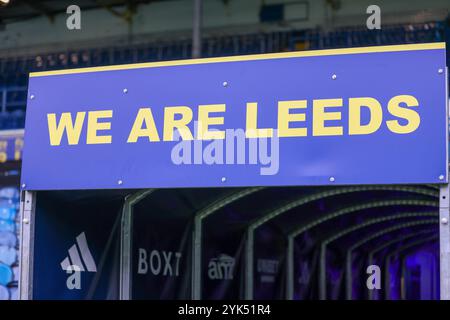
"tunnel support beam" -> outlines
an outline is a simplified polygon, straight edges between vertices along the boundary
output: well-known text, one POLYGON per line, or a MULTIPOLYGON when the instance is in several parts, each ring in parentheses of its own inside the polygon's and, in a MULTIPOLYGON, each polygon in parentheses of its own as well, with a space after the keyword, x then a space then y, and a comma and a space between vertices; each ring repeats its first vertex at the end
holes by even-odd
POLYGON ((288 238, 287 253, 287 279, 286 292, 286 296, 288 300, 293 300, 294 298, 294 244, 294 237, 290 235, 288 238))
POLYGON ((201 300, 201 251, 202 229, 202 217, 197 215, 194 219, 193 242, 193 261, 192 284, 192 300, 201 300))
POLYGON ((246 236, 246 257, 245 268, 246 272, 245 281, 245 300, 253 300, 254 280, 254 275, 253 271, 254 263, 253 257, 254 257, 254 228, 248 228, 246 236))
POLYGON ((156 189, 150 189, 148 190, 140 191, 125 198, 125 202, 123 208, 121 222, 121 239, 120 244, 121 248, 120 261, 120 290, 119 294, 120 300, 129 300, 133 297, 131 296, 132 282, 132 241, 132 233, 133 229, 132 218, 134 205, 152 193, 156 189))
POLYGON ((36 192, 23 191, 20 206, 21 214, 20 218, 21 220, 20 243, 19 278, 19 296, 21 300, 31 300, 33 296, 33 270, 34 248, 34 226, 35 218, 36 196, 36 192))
POLYGON ((192 272, 192 300, 200 300, 202 292, 201 291, 202 285, 201 281, 202 275, 202 256, 201 252, 202 248, 202 228, 203 220, 208 216, 216 212, 222 208, 242 198, 264 189, 264 187, 255 187, 251 188, 247 188, 241 191, 230 193, 223 198, 216 201, 211 204, 197 213, 194 218, 193 242, 192 255, 193 259, 192 264, 193 269, 192 272))
POLYGON ((449 200, 450 194, 449 189, 449 185, 445 184, 440 187, 439 216, 440 223, 439 224, 439 232, 440 254, 440 300, 450 300, 450 227, 449 220, 450 222, 449 211, 449 200))

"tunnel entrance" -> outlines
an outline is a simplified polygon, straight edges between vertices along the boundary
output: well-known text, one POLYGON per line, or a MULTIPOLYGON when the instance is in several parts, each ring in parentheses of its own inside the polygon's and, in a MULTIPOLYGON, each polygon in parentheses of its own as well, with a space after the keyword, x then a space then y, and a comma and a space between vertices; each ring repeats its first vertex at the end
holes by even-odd
POLYGON ((285 53, 42 72, 31 74, 21 186, 22 239, 20 296, 24 299, 301 299, 394 299, 420 297, 450 299, 450 246, 448 168, 448 88, 445 72, 446 54, 444 43, 424 44, 285 53), (224 133, 240 131, 244 143, 234 155, 234 139, 224 133), (189 161, 206 157, 208 161, 189 161))
POLYGON ((158 299, 289 299, 298 300, 321 299, 377 300, 408 299, 439 299, 439 188, 432 185, 380 185, 375 186, 325 187, 288 187, 153 189, 134 191, 104 191, 40 192, 36 200, 35 216, 34 257, 47 256, 46 261, 36 260, 34 267, 33 291, 33 298, 158 299), (61 264, 66 258, 74 265, 78 259, 85 270, 80 273, 79 289, 69 289, 75 271, 61 264), (83 233, 96 268, 96 272, 89 272, 81 245, 75 241, 83 233))

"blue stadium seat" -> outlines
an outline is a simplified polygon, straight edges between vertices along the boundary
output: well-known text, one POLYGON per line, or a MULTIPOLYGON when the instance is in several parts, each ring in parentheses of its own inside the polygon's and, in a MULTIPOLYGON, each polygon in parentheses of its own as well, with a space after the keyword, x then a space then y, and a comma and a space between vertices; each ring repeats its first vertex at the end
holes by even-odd
POLYGON ((9 300, 10 298, 10 292, 7 287, 6 287, 2 285, 0 285, 0 300, 9 300))
POLYGON ((11 221, 15 220, 16 215, 17 211, 16 205, 13 203, 7 204, 5 200, 0 200, 0 219, 7 220, 11 220, 11 221))
POLYGON ((8 220, 4 220, 0 219, 0 232, 15 232, 16 228, 16 223, 13 221, 8 220))
POLYGON ((5 286, 9 284, 13 279, 14 275, 12 270, 8 265, 1 263, 0 264, 0 286, 5 286))
POLYGON ((8 231, 1 231, 0 234, 0 246, 15 247, 13 248, 17 247, 18 239, 15 233, 8 231))
POLYGON ((0 263, 3 263, 10 266, 16 262, 17 262, 17 252, 15 247, 1 246, 0 247, 0 263))

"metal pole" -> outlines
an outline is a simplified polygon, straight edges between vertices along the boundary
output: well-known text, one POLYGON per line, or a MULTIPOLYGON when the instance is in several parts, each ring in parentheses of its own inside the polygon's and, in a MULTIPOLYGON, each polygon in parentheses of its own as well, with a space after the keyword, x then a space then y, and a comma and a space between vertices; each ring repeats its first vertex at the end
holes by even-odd
POLYGON ((401 300, 406 300, 406 258, 404 257, 402 257, 400 261, 401 269, 401 279, 400 294, 401 300))
POLYGON ((385 266, 385 300, 390 300, 391 283, 390 274, 390 265, 391 255, 388 255, 386 259, 385 266))
POLYGON ((245 283, 245 300, 253 300, 253 283, 254 275, 253 271, 254 260, 254 256, 253 252, 254 248, 254 229, 250 227, 247 231, 246 246, 246 262, 245 266, 246 270, 245 283))
POLYGON ((20 207, 21 212, 20 215, 21 220, 20 241, 19 279, 19 296, 21 300, 29 300, 33 298, 33 271, 34 249, 34 227, 35 217, 36 197, 36 193, 27 191, 23 191, 20 207))
MULTIPOLYGON (((372 250, 369 254, 368 259, 368 265, 373 265, 373 262, 374 258, 373 260, 374 254, 372 250)), ((368 298, 369 300, 373 300, 373 291, 375 290, 372 290, 368 289, 368 298)))
POLYGON ((203 1, 201 0, 194 0, 193 17, 193 26, 192 49, 192 58, 200 58, 201 56, 202 43, 201 38, 202 38, 201 34, 202 28, 202 9, 203 1))
POLYGON ((326 300, 327 296, 326 279, 326 251, 327 247, 326 243, 322 243, 320 250, 320 255, 319 276, 319 299, 322 300, 326 300))
POLYGON ((195 216, 194 220, 193 241, 193 259, 192 294, 192 300, 201 300, 201 250, 202 228, 202 216, 195 216))
POLYGON ((121 247, 120 264, 120 300, 130 300, 131 296, 131 247, 132 243, 131 238, 131 207, 129 202, 130 198, 126 196, 123 208, 121 227, 121 239, 120 243, 121 247))
POLYGON ((287 256, 287 275, 286 296, 288 300, 293 300, 294 296, 294 238, 291 236, 288 237, 287 256))
POLYGON ((352 269, 352 250, 348 250, 346 254, 346 279, 345 277, 346 285, 346 299, 348 300, 352 300, 352 276, 353 278, 352 269))
POLYGON ((450 198, 449 186, 448 184, 440 186, 439 217, 440 221, 439 228, 440 257, 440 300, 450 300, 450 247, 449 206, 449 196, 450 198))
POLYGON ((121 247, 120 262, 120 289, 119 296, 120 300, 128 300, 132 299, 132 253, 133 215, 133 207, 139 202, 156 190, 154 189, 148 189, 150 190, 140 191, 132 195, 127 196, 124 203, 121 220, 121 236, 120 243, 121 247))

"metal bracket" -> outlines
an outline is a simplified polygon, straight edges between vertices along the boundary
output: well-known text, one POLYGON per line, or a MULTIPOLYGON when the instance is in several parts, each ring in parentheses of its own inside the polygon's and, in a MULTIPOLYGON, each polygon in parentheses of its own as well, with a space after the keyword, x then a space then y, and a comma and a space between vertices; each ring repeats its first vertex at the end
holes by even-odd
POLYGON ((450 300, 450 246, 449 205, 449 200, 450 196, 449 185, 448 184, 440 186, 439 209, 439 232, 440 254, 440 300, 450 300))
POLYGON ((20 209, 21 228, 20 233, 19 283, 19 296, 21 300, 31 300, 33 297, 33 271, 34 249, 34 227, 35 219, 36 197, 36 192, 24 191, 21 196, 20 209))

